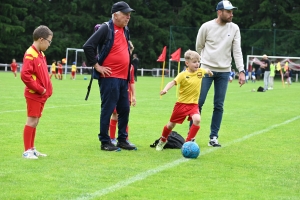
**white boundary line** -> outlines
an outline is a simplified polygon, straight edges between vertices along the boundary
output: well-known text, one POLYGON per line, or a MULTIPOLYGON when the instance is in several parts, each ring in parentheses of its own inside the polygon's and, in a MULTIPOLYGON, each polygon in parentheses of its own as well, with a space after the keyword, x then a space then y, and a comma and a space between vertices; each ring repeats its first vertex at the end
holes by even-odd
MULTIPOLYGON (((85 200, 97 198, 113 192, 120 189, 125 187, 131 184, 144 179, 150 176, 158 173, 167 169, 172 168, 182 163, 189 161, 189 159, 182 158, 174 161, 150 170, 143 172, 132 177, 127 179, 128 180, 121 181, 111 186, 97 191, 93 193, 83 195, 80 197, 76 198, 76 200, 85 200)), ((230 146, 235 144, 246 140, 254 136, 265 133, 277 127, 288 124, 300 118, 300 116, 296 116, 296 117, 290 119, 279 124, 276 124, 262 130, 254 132, 241 138, 234 140, 224 145, 221 146, 225 147, 230 146)), ((202 156, 220 149, 223 149, 221 148, 211 148, 207 150, 202 152, 201 152, 200 156, 202 156)))

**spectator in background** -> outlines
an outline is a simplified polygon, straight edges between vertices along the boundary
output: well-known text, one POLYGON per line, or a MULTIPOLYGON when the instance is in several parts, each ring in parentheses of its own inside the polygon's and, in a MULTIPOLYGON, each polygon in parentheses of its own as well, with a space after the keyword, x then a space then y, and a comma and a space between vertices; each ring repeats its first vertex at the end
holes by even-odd
POLYGON ((134 67, 134 78, 136 82, 137 80, 137 71, 139 63, 139 57, 138 59, 137 54, 133 54, 132 64, 134 67))
POLYGON ((247 69, 245 72, 246 83, 248 83, 249 77, 249 73, 247 69))
POLYGON ((261 65, 262 70, 263 68, 264 74, 264 91, 268 90, 270 75, 270 62, 266 54, 264 54, 263 57, 262 62, 265 64, 261 65))
POLYGON ((16 64, 16 59, 12 59, 12 63, 10 64, 11 68, 11 71, 13 72, 15 79, 17 76, 17 68, 19 67, 17 63, 16 64))
POLYGON ((61 63, 61 61, 57 61, 58 73, 58 79, 61 80, 62 80, 63 67, 61 63))
POLYGON ((76 71, 77 67, 76 66, 76 62, 73 62, 72 66, 71 67, 71 79, 74 80, 75 80, 76 75, 76 71))
POLYGON ((253 78, 252 77, 252 70, 253 72, 252 68, 253 70, 252 63, 254 62, 250 61, 248 66, 248 70, 247 70, 249 74, 249 79, 253 78))
POLYGON ((260 67, 258 67, 256 71, 256 80, 259 81, 260 81, 261 77, 261 73, 262 71, 260 67))
POLYGON ((55 77, 55 79, 57 79, 56 70, 56 60, 53 60, 52 63, 51 68, 51 72, 50 78, 51 80, 53 74, 55 77))
POLYGON ((256 75, 255 68, 253 68, 252 73, 251 77, 252 75, 251 79, 252 77, 252 82, 255 83, 256 79, 256 75))
POLYGON ((275 69, 275 66, 274 61, 271 61, 270 68, 270 73, 269 82, 269 86, 268 90, 273 90, 274 84, 275 69))

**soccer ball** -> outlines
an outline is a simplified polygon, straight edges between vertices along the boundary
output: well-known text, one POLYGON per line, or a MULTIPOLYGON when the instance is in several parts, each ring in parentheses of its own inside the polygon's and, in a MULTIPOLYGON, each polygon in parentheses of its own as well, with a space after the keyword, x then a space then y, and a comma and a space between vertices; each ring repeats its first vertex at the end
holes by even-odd
POLYGON ((185 142, 182 147, 181 150, 182 155, 186 158, 194 158, 194 159, 198 157, 200 153, 200 149, 197 143, 190 141, 186 142, 185 142))
POLYGON ((84 77, 84 80, 87 80, 87 77, 84 77))

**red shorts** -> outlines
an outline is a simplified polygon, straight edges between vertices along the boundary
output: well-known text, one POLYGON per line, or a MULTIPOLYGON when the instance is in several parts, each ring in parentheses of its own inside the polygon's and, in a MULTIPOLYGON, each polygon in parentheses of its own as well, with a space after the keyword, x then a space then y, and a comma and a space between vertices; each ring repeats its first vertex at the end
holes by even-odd
POLYGON ((52 71, 52 74, 56 74, 56 71, 52 71))
POLYGON ((187 104, 176 102, 176 103, 173 110, 170 120, 170 122, 176 123, 178 124, 182 124, 186 117, 188 116, 188 120, 190 121, 192 116, 195 114, 200 114, 198 104, 187 104))
POLYGON ((17 72, 17 68, 11 68, 12 73, 13 72, 17 72))
POLYGON ((72 71, 71 74, 73 76, 75 76, 75 71, 72 71))
POLYGON ((28 98, 26 98, 27 108, 27 117, 36 117, 40 118, 42 116, 42 112, 44 108, 44 106, 45 104, 28 98))
POLYGON ((62 69, 58 69, 58 74, 62 74, 62 69))

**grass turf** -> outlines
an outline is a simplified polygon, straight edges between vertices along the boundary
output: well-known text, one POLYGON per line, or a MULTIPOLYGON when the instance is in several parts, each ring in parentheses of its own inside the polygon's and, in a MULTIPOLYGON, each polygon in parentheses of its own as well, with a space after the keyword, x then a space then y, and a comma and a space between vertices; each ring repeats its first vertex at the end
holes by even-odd
MULTIPOLYGON (((48 157, 37 160, 27 160, 22 158, 23 148, 22 133, 26 118, 26 106, 23 94, 24 86, 19 77, 14 79, 12 73, 0 73, 0 128, 1 137, 0 144, 2 149, 0 159, 0 199, 167 199, 300 199, 300 177, 298 172, 300 164, 299 129, 300 116, 299 111, 300 83, 294 83, 290 86, 284 85, 277 79, 273 90, 262 93, 250 91, 264 85, 262 81, 247 84, 239 88, 237 80, 229 84, 224 108, 224 112, 219 141, 224 147, 214 148, 207 146, 213 102, 213 90, 210 91, 202 112, 201 128, 196 138, 201 150, 200 156, 194 160, 183 159, 179 150, 165 150, 160 153, 149 147, 160 135, 163 127, 169 120, 176 98, 174 87, 160 99, 159 93, 161 84, 161 78, 153 77, 139 77, 136 84, 137 96, 137 106, 131 108, 129 127, 130 140, 137 145, 138 151, 105 152, 100 150, 98 138, 100 101, 97 81, 93 82, 91 93, 88 101, 84 101, 88 81, 79 74, 74 82, 68 78, 61 81, 53 79, 54 93, 46 104, 42 117, 38 126, 35 145, 39 151, 47 153, 48 157)), ((173 129, 185 137, 189 128, 187 121, 173 129)), ((172 79, 165 78, 164 85, 172 79)))

